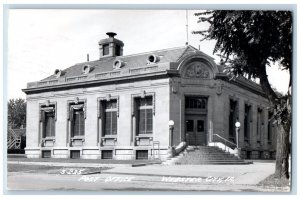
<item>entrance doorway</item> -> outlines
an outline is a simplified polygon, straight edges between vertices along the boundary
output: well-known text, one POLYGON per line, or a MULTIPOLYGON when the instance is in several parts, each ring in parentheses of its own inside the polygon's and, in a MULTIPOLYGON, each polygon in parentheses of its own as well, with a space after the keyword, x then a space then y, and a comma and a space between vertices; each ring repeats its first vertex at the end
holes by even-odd
POLYGON ((186 141, 188 145, 199 146, 206 146, 207 144, 206 116, 203 116, 195 115, 193 116, 186 116, 185 127, 185 135, 186 141))

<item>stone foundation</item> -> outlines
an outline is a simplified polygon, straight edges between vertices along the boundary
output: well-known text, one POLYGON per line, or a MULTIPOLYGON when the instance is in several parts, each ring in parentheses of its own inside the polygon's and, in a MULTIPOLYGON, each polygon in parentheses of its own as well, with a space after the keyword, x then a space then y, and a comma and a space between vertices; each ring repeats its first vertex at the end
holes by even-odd
POLYGON ((242 150, 241 153, 241 158, 246 159, 267 159, 265 160, 272 159, 276 159, 276 152, 272 151, 268 151, 254 150, 248 149, 250 150, 242 150))
POLYGON ((100 149, 96 147, 92 148, 70 147, 64 147, 58 148, 60 147, 51 148, 47 147, 25 148, 25 153, 27 158, 43 158, 42 155, 43 151, 49 152, 52 159, 53 158, 71 158, 71 151, 79 151, 80 159, 102 159, 102 151, 112 151, 112 159, 119 160, 133 160, 137 159, 137 151, 147 151, 148 155, 147 160, 154 160, 159 159, 163 161, 167 159, 168 155, 167 151, 168 152, 167 148, 158 150, 151 147, 142 146, 144 147, 114 148, 116 147, 101 147, 100 149))

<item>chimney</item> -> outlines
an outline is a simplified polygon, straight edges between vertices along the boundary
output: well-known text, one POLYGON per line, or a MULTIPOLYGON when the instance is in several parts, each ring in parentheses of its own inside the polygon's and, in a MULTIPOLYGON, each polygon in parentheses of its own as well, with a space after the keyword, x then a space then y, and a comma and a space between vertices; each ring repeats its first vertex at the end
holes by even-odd
POLYGON ((108 32, 105 34, 109 36, 109 38, 115 38, 113 37, 117 35, 117 34, 113 32, 108 32))
POLYGON ((109 37, 108 38, 100 40, 98 44, 99 44, 100 58, 100 59, 108 57, 112 57, 121 56, 123 55, 123 49, 124 43, 120 40, 116 39, 115 37, 117 34, 113 32, 108 32, 106 33, 109 37))

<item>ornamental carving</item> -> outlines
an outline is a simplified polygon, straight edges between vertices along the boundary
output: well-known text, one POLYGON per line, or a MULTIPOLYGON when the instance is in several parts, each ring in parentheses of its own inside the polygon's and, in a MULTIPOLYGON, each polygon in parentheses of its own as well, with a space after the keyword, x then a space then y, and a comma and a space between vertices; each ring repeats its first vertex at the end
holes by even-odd
POLYGON ((105 101, 109 102, 111 100, 116 100, 117 104, 117 117, 119 117, 119 96, 111 96, 111 94, 108 94, 104 97, 98 97, 97 100, 97 117, 100 118, 101 118, 101 113, 103 108, 102 106, 102 102, 105 101))
POLYGON ((137 94, 132 94, 131 97, 131 109, 132 113, 131 113, 133 117, 135 114, 135 98, 144 98, 148 96, 152 96, 153 107, 152 112, 153 110, 153 115, 155 115, 155 93, 150 92, 149 94, 147 91, 147 94, 145 90, 144 89, 141 93, 137 94))
POLYGON ((216 85, 216 92, 219 96, 220 95, 222 94, 223 87, 224 85, 221 81, 217 81, 215 85, 216 85))
POLYGON ((39 106, 39 118, 41 123, 44 119, 44 115, 47 111, 47 113, 52 112, 55 114, 55 122, 57 118, 57 113, 56 109, 57 105, 57 102, 50 102, 50 100, 46 100, 45 103, 40 103, 39 106))
POLYGON ((84 113, 84 117, 86 120, 86 109, 87 103, 86 99, 80 99, 77 97, 75 97, 74 100, 68 100, 67 103, 67 118, 68 120, 72 120, 72 118, 70 118, 70 114, 72 117, 73 111, 74 110, 83 109, 84 113))
POLYGON ((209 78, 209 75, 210 73, 206 65, 202 63, 195 63, 197 64, 190 65, 185 72, 185 75, 183 76, 190 78, 201 78, 205 79, 209 78))

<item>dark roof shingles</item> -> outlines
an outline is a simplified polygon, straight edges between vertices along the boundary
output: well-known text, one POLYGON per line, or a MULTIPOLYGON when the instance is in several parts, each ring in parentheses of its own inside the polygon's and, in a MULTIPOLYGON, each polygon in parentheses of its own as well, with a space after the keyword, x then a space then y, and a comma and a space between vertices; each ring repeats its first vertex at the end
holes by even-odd
MULTIPOLYGON (((63 70, 64 74, 62 77, 67 77, 78 76, 83 75, 82 68, 85 64, 86 65, 94 66, 94 70, 90 72, 92 74, 106 72, 113 71, 113 62, 118 59, 119 59, 125 62, 125 66, 121 69, 132 68, 141 67, 147 65, 147 57, 152 54, 154 54, 161 57, 159 63, 177 62, 180 57, 181 57, 193 47, 187 46, 182 47, 174 48, 170 49, 160 50, 132 55, 114 57, 104 58, 94 61, 80 63, 72 66, 63 70)), ((42 81, 46 81, 51 80, 57 78, 53 75, 52 75, 48 77, 42 80, 42 81)))

